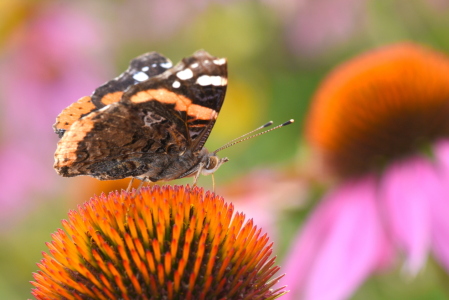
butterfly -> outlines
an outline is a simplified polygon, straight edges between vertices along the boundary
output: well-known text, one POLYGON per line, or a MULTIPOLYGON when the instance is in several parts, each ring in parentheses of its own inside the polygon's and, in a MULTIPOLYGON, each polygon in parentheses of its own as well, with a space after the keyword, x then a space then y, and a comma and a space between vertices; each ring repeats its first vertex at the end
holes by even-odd
POLYGON ((211 132, 219 113, 225 97, 227 85, 227 59, 212 56, 204 50, 200 50, 173 66, 169 59, 156 52, 146 53, 132 60, 128 69, 119 76, 96 89, 92 95, 83 97, 62 111, 53 127, 60 138, 55 154, 54 168, 59 175, 66 177, 86 175, 102 180, 120 179, 129 177, 151 182, 164 181, 193 176, 196 180, 199 174, 211 174, 229 159, 217 157, 216 152, 210 152, 203 146, 211 132))

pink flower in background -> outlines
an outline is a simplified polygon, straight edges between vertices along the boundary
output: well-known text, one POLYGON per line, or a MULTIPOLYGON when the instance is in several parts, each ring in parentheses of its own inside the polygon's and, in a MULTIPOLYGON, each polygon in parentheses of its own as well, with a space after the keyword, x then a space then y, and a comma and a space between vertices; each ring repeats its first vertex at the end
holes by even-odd
POLYGON ((286 46, 293 54, 306 59, 315 58, 321 62, 333 53, 345 48, 349 45, 360 44, 361 40, 368 38, 368 44, 372 41, 374 36, 385 37, 385 28, 382 24, 393 15, 401 20, 399 27, 405 32, 412 34, 417 27, 425 32, 428 25, 426 20, 432 15, 438 19, 439 15, 445 16, 449 8, 449 2, 445 0, 428 0, 408 3, 406 10, 400 3, 388 3, 389 13, 385 14, 384 9, 374 8, 380 3, 363 0, 263 0, 261 1, 270 5, 271 10, 276 12, 284 25, 286 46), (428 9, 434 13, 430 15, 428 9))
POLYGON ((301 1, 293 0, 263 0, 277 12, 285 26, 285 35, 287 45, 292 52, 305 57, 315 57, 326 53, 335 46, 346 42, 365 26, 366 20, 366 1, 362 0, 305 0, 301 1))
POLYGON ((405 257, 404 271, 415 275, 425 264, 428 254, 432 255, 449 271, 449 66, 449 57, 427 48, 408 43, 386 47, 367 53, 344 64, 332 72, 319 89, 312 104, 307 126, 307 138, 328 171, 338 177, 341 183, 326 195, 310 216, 293 245, 285 262, 286 282, 291 291, 283 299, 332 300, 348 298, 367 277, 374 272, 389 266, 400 257, 405 257))
POLYGON ((257 169, 235 180, 224 188, 217 187, 218 191, 222 190, 227 196, 227 197, 235 206, 238 209, 246 214, 248 218, 252 219, 265 231, 276 240, 279 233, 276 228, 276 223, 280 213, 284 210, 296 207, 301 206, 306 198, 308 190, 305 182, 299 182, 297 177, 287 175, 287 174, 265 169, 257 169))
POLYGON ((4 184, 0 198, 0 218, 3 223, 13 219, 16 211, 29 208, 26 198, 31 193, 37 195, 57 189, 56 180, 57 176, 52 169, 53 158, 57 137, 52 128, 56 116, 62 109, 82 96, 90 94, 93 89, 106 79, 105 56, 95 52, 105 48, 104 37, 99 25, 84 12, 62 5, 47 6, 43 7, 17 29, 1 58, 0 63, 1 70, 0 91, 2 114, 0 154, 0 180, 4 184))
POLYGON ((365 14, 365 1, 355 0, 314 0, 312 1, 302 1, 302 5, 298 5, 296 13, 287 26, 287 41, 292 51, 307 57, 323 53, 326 50, 340 43, 345 42, 362 27, 365 14))

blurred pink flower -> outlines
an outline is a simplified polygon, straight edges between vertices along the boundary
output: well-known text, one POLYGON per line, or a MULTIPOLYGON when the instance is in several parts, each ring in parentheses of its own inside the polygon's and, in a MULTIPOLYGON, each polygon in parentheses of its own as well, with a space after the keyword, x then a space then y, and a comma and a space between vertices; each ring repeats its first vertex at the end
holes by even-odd
POLYGON ((0 155, 0 181, 5 185, 0 196, 0 219, 4 222, 12 220, 16 211, 30 208, 27 195, 34 193, 33 202, 40 193, 49 193, 50 189, 57 190, 55 182, 57 176, 52 167, 55 147, 58 138, 51 127, 60 111, 83 95, 87 95, 107 78, 105 68, 107 56, 94 54, 105 49, 104 36, 99 24, 85 13, 67 5, 44 6, 16 28, 15 33, 0 58, 0 93, 2 109, 0 155))
POLYGON ((448 1, 444 0, 426 0, 427 4, 436 11, 442 13, 447 13, 448 8, 449 10, 449 5, 448 1))
POLYGON ((248 218, 253 219, 256 224, 275 239, 279 235, 276 224, 280 213, 284 210, 291 209, 302 205, 307 195, 308 189, 305 182, 299 182, 297 177, 292 176, 288 176, 288 174, 266 169, 257 169, 235 180, 230 184, 223 188, 217 187, 222 191, 238 210, 244 212, 248 218))
POLYGON ((263 0, 279 13, 285 26, 286 43, 292 52, 307 57, 314 57, 321 54, 330 48, 347 41, 359 31, 364 25, 366 15, 365 0, 305 0, 301 1, 289 0, 263 0))
POLYGON ((344 64, 331 73, 319 89, 313 102, 307 126, 307 135, 311 144, 321 156, 326 167, 341 180, 341 184, 327 194, 310 216, 293 245, 285 262, 286 282, 291 291, 283 299, 332 300, 348 298, 361 283, 374 272, 393 265, 400 252, 405 258, 404 271, 415 275, 426 263, 429 252, 449 271, 449 150, 449 58, 442 54, 414 44, 404 43, 379 49, 356 58, 344 64))

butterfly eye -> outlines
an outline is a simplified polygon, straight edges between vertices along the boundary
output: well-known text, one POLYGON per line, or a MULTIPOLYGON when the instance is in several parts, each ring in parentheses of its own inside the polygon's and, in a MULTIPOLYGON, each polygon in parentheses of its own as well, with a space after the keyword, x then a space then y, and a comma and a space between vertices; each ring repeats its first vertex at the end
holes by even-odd
POLYGON ((204 168, 204 169, 209 170, 213 170, 217 165, 219 161, 219 158, 215 156, 209 156, 209 159, 207 164, 204 168))

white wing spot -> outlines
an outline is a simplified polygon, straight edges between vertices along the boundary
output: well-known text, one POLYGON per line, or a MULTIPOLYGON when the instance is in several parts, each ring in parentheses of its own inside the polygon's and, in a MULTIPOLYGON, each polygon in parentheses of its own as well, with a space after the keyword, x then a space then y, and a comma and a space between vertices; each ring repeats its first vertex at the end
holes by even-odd
POLYGON ((172 85, 173 88, 179 88, 181 85, 182 84, 178 81, 174 81, 172 85))
POLYGON ((196 62, 194 63, 193 63, 189 66, 192 68, 196 68, 200 65, 196 62))
POLYGON ((217 65, 222 65, 226 63, 226 59, 224 58, 219 58, 221 59, 217 59, 213 60, 213 63, 217 65))
POLYGON ((199 77, 198 78, 196 82, 196 83, 202 86, 212 85, 217 86, 225 86, 227 83, 227 79, 223 77, 219 76, 213 76, 203 75, 199 77))
POLYGON ((176 75, 179 79, 184 80, 185 80, 189 79, 193 77, 193 73, 191 69, 189 68, 184 69, 186 70, 179 71, 176 75))
POLYGON ((141 70, 144 72, 148 71, 149 70, 149 66, 144 66, 141 70))
POLYGON ((171 62, 167 62, 165 63, 161 63, 160 66, 167 69, 167 68, 171 68, 172 67, 172 63, 171 62))
POLYGON ((143 72, 139 72, 135 74, 134 73, 133 77, 135 80, 141 82, 146 80, 150 78, 149 77, 146 73, 143 72))

